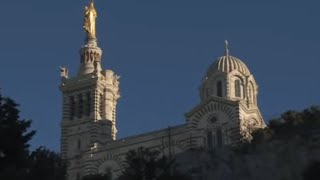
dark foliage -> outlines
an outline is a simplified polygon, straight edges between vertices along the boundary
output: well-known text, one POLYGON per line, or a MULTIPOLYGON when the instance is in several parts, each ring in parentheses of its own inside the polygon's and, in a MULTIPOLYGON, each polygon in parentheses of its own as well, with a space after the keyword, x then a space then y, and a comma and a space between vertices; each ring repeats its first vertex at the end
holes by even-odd
MULTIPOLYGON (((308 147, 317 147, 318 138, 320 133, 320 106, 312 106, 302 111, 288 111, 282 114, 280 118, 274 119, 269 122, 269 126, 268 128, 256 130, 252 135, 253 139, 251 144, 244 145, 246 152, 248 152, 263 143, 271 142, 271 144, 280 144, 283 148, 287 146, 291 150, 293 146, 295 150, 304 146, 308 149, 308 147)), ((319 161, 315 162, 311 162, 303 171, 303 176, 304 180, 311 180, 320 179, 320 162, 319 161)), ((275 146, 274 149, 278 149, 275 146)))
POLYGON ((31 124, 31 120, 26 120, 20 119, 19 113, 18 106, 12 99, 3 97, 2 97, 0 93, 0 179, 9 179, 13 180, 16 179, 20 179, 26 174, 28 163, 28 155, 29 153, 28 148, 29 146, 28 141, 32 138, 36 131, 29 131, 31 124))
POLYGON ((173 173, 175 174, 167 174, 161 175, 156 179, 159 180, 192 180, 192 178, 190 176, 177 173, 173 173))
POLYGON ((35 133, 35 131, 30 131, 29 129, 31 125, 31 120, 26 120, 20 119, 18 105, 12 99, 3 97, 0 95, 0 179, 21 180, 65 180, 66 166, 58 154, 47 149, 41 147, 34 151, 30 155, 28 142, 29 142, 35 133))
POLYGON ((274 133, 273 132, 270 128, 265 128, 263 129, 259 129, 255 130, 252 134, 253 138, 252 143, 255 144, 260 142, 272 140, 271 139, 274 133))
POLYGON ((28 180, 64 180, 66 175, 66 164, 62 159, 59 154, 58 154, 43 147, 40 147, 31 153, 29 160, 29 167, 28 180))
POLYGON ((113 179, 109 176, 111 175, 106 174, 108 175, 102 175, 98 174, 96 175, 91 175, 83 177, 82 180, 111 180, 113 179))
POLYGON ((320 161, 315 161, 317 162, 313 162, 308 165, 305 169, 303 173, 303 179, 306 180, 319 180, 320 178, 320 161))
POLYGON ((181 175, 175 171, 175 164, 173 159, 164 156, 160 157, 160 152, 155 150, 151 150, 146 148, 141 147, 136 150, 132 150, 127 153, 126 158, 127 167, 125 169, 123 173, 119 178, 119 180, 167 180, 176 179, 185 180, 189 180, 188 176, 181 175))
POLYGON ((287 140, 296 137, 300 137, 306 140, 310 137, 320 129, 320 107, 316 106, 313 106, 300 112, 296 111, 288 111, 282 114, 280 118, 270 120, 268 128, 255 130, 252 135, 253 137, 253 143, 259 143, 277 139, 280 140, 287 140))
POLYGON ((157 164, 159 152, 158 151, 154 151, 141 147, 136 150, 137 151, 133 150, 129 151, 126 155, 126 161, 127 165, 123 174, 119 179, 120 180, 134 180, 151 179, 155 178, 156 174, 157 164))

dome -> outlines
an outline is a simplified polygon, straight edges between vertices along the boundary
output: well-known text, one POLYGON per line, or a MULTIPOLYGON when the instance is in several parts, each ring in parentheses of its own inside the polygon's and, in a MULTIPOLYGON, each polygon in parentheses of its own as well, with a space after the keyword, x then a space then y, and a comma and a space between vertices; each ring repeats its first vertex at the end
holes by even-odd
POLYGON ((228 45, 226 41, 226 47, 224 56, 218 58, 209 68, 204 79, 202 81, 200 88, 200 97, 202 101, 209 99, 212 97, 217 97, 226 99, 234 101, 238 101, 248 108, 253 108, 257 107, 257 99, 258 87, 254 78, 245 64, 239 59, 229 54, 228 45))
POLYGON ((208 73, 207 71, 207 76, 214 73, 218 71, 228 73, 232 72, 233 70, 237 70, 245 76, 250 76, 250 72, 246 65, 239 59, 230 55, 229 54, 228 43, 226 40, 225 44, 226 42, 225 56, 223 56, 217 59, 215 63, 212 64, 209 68, 208 73))
POLYGON ((211 65, 208 71, 207 75, 211 74, 217 71, 228 73, 234 71, 232 70, 237 70, 241 73, 246 76, 250 76, 250 72, 246 65, 239 59, 235 57, 228 55, 224 56, 223 56, 217 59, 215 63, 211 65))

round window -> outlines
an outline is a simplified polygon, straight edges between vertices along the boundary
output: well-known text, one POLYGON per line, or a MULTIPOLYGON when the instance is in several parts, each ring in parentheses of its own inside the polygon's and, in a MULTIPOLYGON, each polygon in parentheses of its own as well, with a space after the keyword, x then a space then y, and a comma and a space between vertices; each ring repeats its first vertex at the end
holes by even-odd
POLYGON ((212 123, 218 122, 217 121, 217 117, 215 116, 213 116, 209 118, 209 122, 212 123))

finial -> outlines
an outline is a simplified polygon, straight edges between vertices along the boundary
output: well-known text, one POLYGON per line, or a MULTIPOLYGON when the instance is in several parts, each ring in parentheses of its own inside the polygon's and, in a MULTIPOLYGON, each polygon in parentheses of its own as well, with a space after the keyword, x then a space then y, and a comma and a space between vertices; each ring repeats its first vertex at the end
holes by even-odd
POLYGON ((227 40, 225 40, 225 55, 228 56, 229 56, 229 50, 228 45, 229 45, 227 40))

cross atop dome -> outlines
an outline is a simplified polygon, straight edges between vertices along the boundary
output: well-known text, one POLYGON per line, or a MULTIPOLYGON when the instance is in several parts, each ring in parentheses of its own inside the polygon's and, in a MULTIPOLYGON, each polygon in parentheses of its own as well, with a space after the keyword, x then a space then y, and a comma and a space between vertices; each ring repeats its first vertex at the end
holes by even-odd
POLYGON ((225 56, 229 56, 229 46, 228 48, 229 45, 227 40, 225 40, 225 56))

